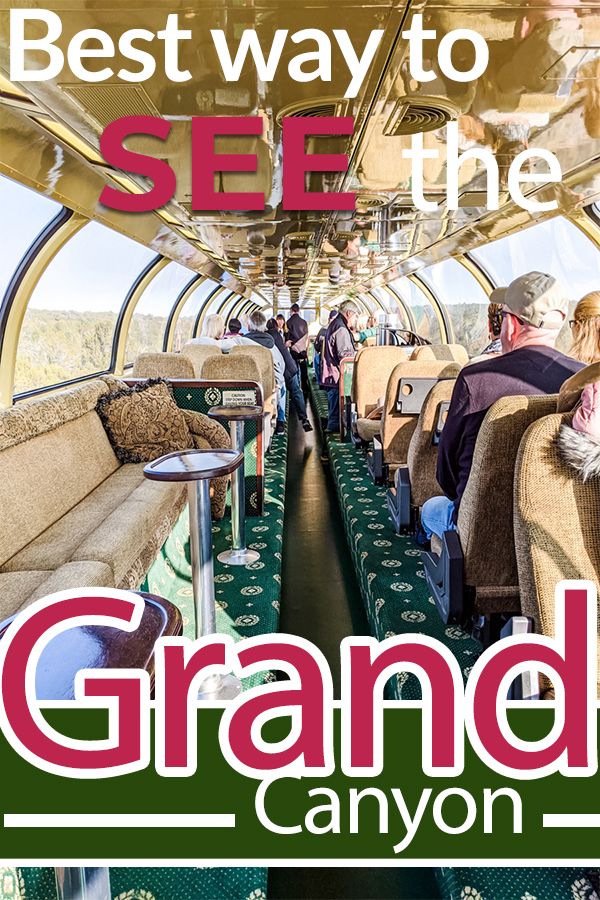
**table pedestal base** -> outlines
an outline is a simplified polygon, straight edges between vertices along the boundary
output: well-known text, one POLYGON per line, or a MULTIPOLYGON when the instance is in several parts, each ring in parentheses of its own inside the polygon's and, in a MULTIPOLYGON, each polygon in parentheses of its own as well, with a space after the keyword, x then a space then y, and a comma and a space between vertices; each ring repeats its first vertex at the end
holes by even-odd
POLYGON ((213 675, 203 681, 198 692, 198 701, 213 701, 217 702, 235 699, 242 691, 242 683, 238 678, 231 674, 225 675, 213 675))
POLYGON ((237 550, 232 548, 218 554, 217 559, 222 563, 236 566, 247 565, 255 562, 260 559, 260 554, 256 551, 245 548, 237 550))

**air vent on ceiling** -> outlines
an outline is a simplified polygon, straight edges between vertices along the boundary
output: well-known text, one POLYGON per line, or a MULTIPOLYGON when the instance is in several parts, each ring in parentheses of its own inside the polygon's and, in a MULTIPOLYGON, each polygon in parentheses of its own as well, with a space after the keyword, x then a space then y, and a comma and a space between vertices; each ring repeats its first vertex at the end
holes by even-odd
POLYGON ((368 210, 377 210, 387 206, 389 202, 389 198, 386 194, 368 193, 363 193, 357 192, 355 204, 357 210, 363 211, 368 210))
POLYGON ((385 136, 395 136, 408 135, 437 130, 443 127, 449 122, 457 118, 458 110, 450 103, 437 97, 401 97, 397 102, 385 126, 384 132, 385 136))
POLYGON ((136 85, 116 83, 106 83, 104 84, 80 84, 64 85, 60 88, 103 128, 115 120, 124 116, 141 115, 159 116, 159 112, 142 85, 136 85))
POLYGON ((347 115, 350 105, 349 99, 334 97, 322 97, 298 102, 290 104, 279 111, 276 116, 276 121, 280 126, 284 117, 330 117, 347 115))
POLYGON ((301 231, 299 232, 294 232, 287 235, 290 241, 299 241, 303 242, 306 241, 310 241, 314 239, 314 232, 310 231, 301 231))

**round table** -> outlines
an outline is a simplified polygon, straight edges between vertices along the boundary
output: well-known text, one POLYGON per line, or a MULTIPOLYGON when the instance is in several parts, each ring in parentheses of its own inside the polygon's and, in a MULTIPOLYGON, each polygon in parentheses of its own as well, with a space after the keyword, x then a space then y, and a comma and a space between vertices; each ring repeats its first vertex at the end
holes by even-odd
MULTIPOLYGON (((243 454, 233 449, 185 450, 165 455, 145 466, 144 475, 151 480, 170 482, 188 482, 192 578, 195 612, 195 637, 216 634, 216 613, 215 602, 210 495, 210 479, 228 475, 237 470, 243 463, 243 454)), ((199 693, 199 699, 229 699, 239 695, 242 683, 232 675, 217 675, 205 680, 199 693)))

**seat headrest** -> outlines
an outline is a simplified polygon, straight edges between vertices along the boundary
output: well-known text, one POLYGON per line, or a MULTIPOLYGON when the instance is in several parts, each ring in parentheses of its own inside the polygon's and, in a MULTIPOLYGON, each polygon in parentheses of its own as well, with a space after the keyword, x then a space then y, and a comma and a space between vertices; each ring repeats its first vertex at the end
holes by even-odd
POLYGON ((469 357, 465 348, 459 344, 441 344, 439 345, 427 345, 419 346, 414 349, 410 358, 412 360, 428 360, 453 361, 465 366, 469 362, 469 357))
POLYGON ((254 381, 261 385, 262 381, 260 367, 256 359, 247 354, 234 354, 233 352, 228 354, 214 355, 208 357, 203 364, 202 373, 203 379, 212 380, 254 381))
POLYGON ((258 358, 262 357, 272 365, 272 355, 270 350, 266 347, 256 344, 252 346, 248 344, 243 344, 234 346, 231 351, 232 354, 241 355, 249 355, 258 358))
POLYGON ((139 354, 134 363, 131 377, 140 378, 152 378, 157 377, 170 378, 193 379, 195 376, 193 364, 189 359, 181 354, 170 352, 150 352, 139 354))
POLYGON ((197 344, 193 342, 187 342, 182 349, 182 356, 185 356, 192 364, 196 378, 201 378, 203 365, 206 360, 215 356, 220 357, 223 355, 221 349, 216 346, 197 344))

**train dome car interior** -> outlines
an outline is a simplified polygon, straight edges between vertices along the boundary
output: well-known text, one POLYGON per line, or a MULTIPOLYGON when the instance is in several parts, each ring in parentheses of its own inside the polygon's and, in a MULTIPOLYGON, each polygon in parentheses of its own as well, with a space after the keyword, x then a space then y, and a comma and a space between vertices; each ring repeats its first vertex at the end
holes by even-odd
MULTIPOLYGON (((129 27, 158 32, 175 11, 198 38, 180 45, 179 67, 194 74, 190 81, 170 81, 155 43, 156 73, 141 84, 110 77, 91 84, 67 69, 48 81, 11 81, 8 45, 0 43, 0 638, 9 622, 34 600, 71 587, 123 588, 144 594, 148 634, 197 634, 193 551, 213 555, 213 628, 237 639, 280 631, 304 636, 324 651, 339 693, 339 642, 348 635, 428 634, 448 646, 466 678, 482 649, 517 627, 553 634, 553 587, 560 578, 600 579, 600 478, 583 482, 555 447, 560 428, 570 426, 576 401, 561 409, 556 392, 504 398, 492 406, 480 430, 456 528, 424 543, 418 520, 425 502, 442 494, 435 468, 455 383, 494 338, 488 314, 491 293, 530 271, 546 273, 564 286, 570 305, 555 346, 571 354, 571 316, 580 298, 600 289, 600 11, 599 0, 475 3, 470 0, 319 0, 306 6, 283 0, 182 0, 15 3, 0 0, 0 30, 6 34, 11 6, 45 7, 62 14, 63 31, 56 43, 65 53, 73 34, 94 27, 117 39, 129 27), (331 81, 292 81, 286 66, 296 49, 288 38, 275 79, 263 82, 248 63, 235 83, 223 79, 209 29, 222 29, 231 42, 252 27, 267 48, 276 29, 299 30, 310 26, 331 33, 342 21, 355 47, 364 47, 373 28, 384 33, 356 97, 347 97, 348 67, 333 43, 331 81), (264 193, 264 211, 197 210, 192 201, 192 117, 253 115, 265 121, 262 135, 217 137, 216 152, 257 155, 256 172, 221 172, 217 190, 264 193), (309 173, 307 191, 355 192, 354 210, 286 210, 282 194, 282 123, 287 117, 353 116, 352 134, 307 137, 307 152, 346 154, 348 171, 309 173), (166 117, 172 126, 167 140, 130 136, 127 148, 167 161, 177 175, 174 197, 151 212, 123 213, 98 203, 105 185, 138 196, 152 185, 145 177, 109 165, 100 151, 100 136, 111 121, 130 115, 166 117), (259 341, 233 347, 208 334, 216 316, 252 332, 252 315, 290 318, 294 303, 308 326, 305 419, 288 404, 285 427, 277 426, 278 388, 271 355, 259 341), (319 378, 319 333, 343 302, 357 306, 356 352, 340 363, 337 427, 319 378), (450 81, 435 62, 439 41, 456 28, 472 28, 484 37, 491 53, 488 70, 469 84, 450 81), (487 168, 472 154, 459 167, 458 209, 448 204, 445 155, 449 125, 457 125, 460 151, 487 149, 499 167, 499 209, 487 209, 487 168), (560 162, 562 182, 552 183, 544 160, 531 158, 524 195, 553 209, 523 209, 509 192, 508 169, 520 152, 548 148, 560 162), (416 82, 408 70, 405 31, 417 11, 437 37, 425 46, 433 80, 416 82), (148 472, 157 456, 194 451, 198 504, 189 514, 185 484, 171 474, 148 472), (418 132, 424 134, 424 210, 415 203, 410 160, 402 155, 418 132)), ((580 868, 351 868, 343 868, 118 868, 90 871, 90 879, 111 879, 101 897, 194 898, 522 898, 599 897, 599 871, 580 868)), ((92 648, 83 640, 50 654, 37 678, 39 699, 64 699, 80 665, 137 665, 153 673, 152 644, 134 637, 116 647, 108 635, 92 648)), ((69 898, 74 870, 26 867, 0 869, 0 898, 69 898)), ((400 671, 386 685, 387 699, 417 699, 421 691, 417 677, 400 671)), ((528 687, 535 699, 552 697, 552 685, 535 679, 528 687)), ((99 71, 104 61, 89 58, 85 66, 99 71)))

